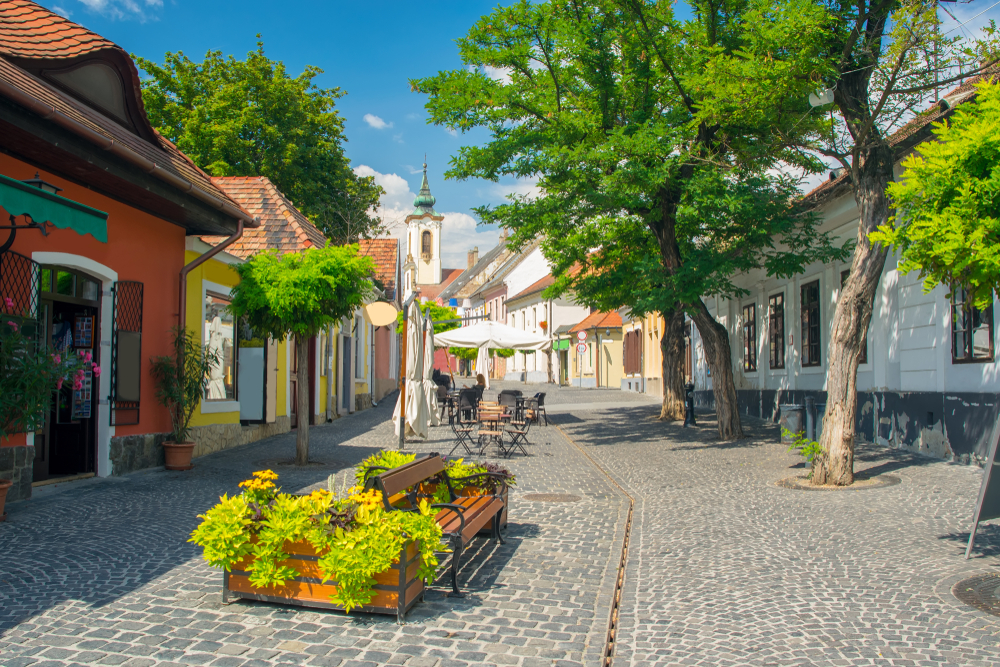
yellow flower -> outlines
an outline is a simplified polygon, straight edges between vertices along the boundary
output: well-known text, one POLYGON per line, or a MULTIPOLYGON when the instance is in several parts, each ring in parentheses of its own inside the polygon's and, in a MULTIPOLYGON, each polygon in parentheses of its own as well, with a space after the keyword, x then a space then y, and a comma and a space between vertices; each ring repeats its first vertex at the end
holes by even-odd
POLYGON ((265 470, 261 471, 257 471, 253 473, 253 476, 259 479, 266 480, 274 480, 278 478, 277 474, 270 470, 265 470))

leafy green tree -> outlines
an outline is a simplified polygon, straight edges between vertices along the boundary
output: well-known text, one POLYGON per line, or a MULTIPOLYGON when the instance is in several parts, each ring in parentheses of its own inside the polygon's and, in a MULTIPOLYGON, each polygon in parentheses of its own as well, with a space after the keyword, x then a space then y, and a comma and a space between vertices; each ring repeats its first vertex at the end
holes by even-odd
POLYGON ((641 0, 551 0, 539 3, 519 2, 483 17, 458 44, 465 67, 411 82, 414 88, 429 95, 427 106, 433 122, 464 131, 483 126, 492 134, 486 145, 464 147, 454 159, 448 177, 496 179, 503 175, 536 178, 545 196, 514 198, 506 205, 478 210, 483 219, 512 229, 511 243, 517 246, 539 237, 559 279, 546 295, 572 290, 580 302, 606 310, 628 305, 637 315, 658 311, 667 319, 662 341, 665 419, 683 417, 683 324, 686 311, 697 324, 712 374, 720 437, 727 440, 742 438, 727 330, 710 315, 703 298, 714 295, 732 297, 745 293, 730 279, 737 272, 760 268, 772 275, 790 275, 808 263, 839 255, 809 217, 790 205, 791 181, 767 173, 780 162, 814 168, 817 162, 793 148, 789 138, 814 129, 815 120, 802 120, 809 83, 807 73, 823 66, 822 55, 807 38, 825 30, 825 13, 805 0, 794 0, 776 8, 761 0, 745 0, 723 6, 707 1, 693 2, 694 18, 684 22, 674 15, 672 3, 641 0), (749 78, 734 62, 755 62, 754 76, 766 78, 769 87, 742 85, 749 78), (720 63, 728 67, 731 87, 719 92, 720 63), (766 32, 757 28, 762 22, 778 26, 766 32))
MULTIPOLYGON (((327 326, 350 315, 375 295, 371 279, 376 267, 371 257, 359 256, 358 245, 336 246, 328 245, 324 248, 311 248, 299 254, 291 253, 280 256, 275 252, 265 252, 254 256, 244 264, 235 266, 241 280, 232 290, 231 310, 237 318, 245 318, 256 335, 281 340, 290 335, 295 337, 296 352, 300 360, 308 359, 308 341, 327 326)), ((299 392, 297 398, 297 413, 299 417, 296 444, 296 464, 305 465, 308 461, 309 392, 303 389, 311 385, 309 364, 300 363, 298 369, 299 392)))
MULTIPOLYGON (((800 148, 839 162, 846 172, 859 212, 858 232, 849 276, 843 286, 832 321, 826 376, 827 402, 820 444, 825 454, 814 461, 814 484, 852 484, 857 402, 857 369, 889 247, 871 240, 870 234, 888 223, 893 210, 887 193, 896 162, 914 141, 893 142, 892 136, 925 107, 928 96, 935 96, 997 62, 995 30, 989 27, 983 40, 970 44, 962 41, 957 32, 943 31, 936 0, 891 0, 875 4, 864 0, 816 0, 814 7, 825 13, 828 30, 802 37, 825 54, 825 64, 815 69, 816 87, 833 91, 833 104, 817 107, 803 123, 826 116, 831 121, 800 143, 800 137, 786 137, 800 148)), ((719 73, 737 70, 748 74, 743 83, 791 103, 790 91, 775 90, 757 71, 771 63, 764 53, 747 58, 735 53, 720 61, 719 73)), ((753 28, 765 33, 780 28, 779 23, 764 15, 753 28)), ((728 86, 726 76, 719 76, 717 86, 728 86)), ((782 0, 781 6, 790 6, 799 0, 782 0)))
POLYGON ((872 240, 886 246, 895 246, 900 252, 899 271, 919 271, 924 280, 924 288, 927 293, 940 284, 951 290, 958 288, 966 290, 977 306, 984 309, 992 304, 994 293, 1000 293, 1000 84, 992 81, 979 84, 976 102, 959 107, 950 119, 937 125, 934 132, 938 141, 927 142, 903 162, 906 177, 889 185, 889 194, 896 211, 890 222, 871 235, 872 240))
POLYGON ((182 52, 167 53, 163 65, 134 55, 137 64, 150 75, 142 83, 143 100, 151 125, 186 153, 197 165, 213 176, 266 176, 337 245, 356 242, 360 238, 373 238, 385 231, 381 220, 370 213, 377 208, 383 189, 370 177, 357 177, 343 152, 343 120, 334 105, 345 93, 338 88, 320 89, 313 81, 323 70, 309 65, 298 77, 290 77, 283 63, 267 58, 261 40, 244 61, 209 50, 203 62, 194 62, 182 52))

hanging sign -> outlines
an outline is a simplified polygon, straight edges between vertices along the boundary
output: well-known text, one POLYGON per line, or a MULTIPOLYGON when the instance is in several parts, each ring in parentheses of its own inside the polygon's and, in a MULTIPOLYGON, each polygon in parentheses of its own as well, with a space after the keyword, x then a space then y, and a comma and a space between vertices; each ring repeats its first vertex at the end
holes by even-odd
POLYGON ((975 510, 970 537, 965 556, 967 560, 971 552, 979 523, 1000 517, 1000 473, 995 484, 992 476, 995 471, 997 446, 1000 439, 1000 420, 994 426, 991 436, 988 458, 984 467, 983 478, 975 510))
POLYGON ((376 327, 388 326, 396 322, 398 312, 394 306, 390 303, 384 302, 374 302, 366 305, 364 308, 365 313, 372 325, 376 327))
POLYGON ((583 343, 578 343, 576 348, 578 353, 582 355, 586 353, 588 348, 587 344, 583 343))

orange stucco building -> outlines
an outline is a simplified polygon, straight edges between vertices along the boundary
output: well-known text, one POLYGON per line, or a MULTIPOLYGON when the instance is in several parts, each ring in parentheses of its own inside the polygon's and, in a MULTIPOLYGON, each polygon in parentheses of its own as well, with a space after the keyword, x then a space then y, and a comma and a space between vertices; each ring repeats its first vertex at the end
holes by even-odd
MULTIPOLYGON (((7 499, 29 497, 32 482, 90 474, 110 475, 161 463, 163 438, 170 429, 169 413, 156 401, 156 389, 150 373, 151 357, 170 353, 171 328, 177 326, 186 237, 206 235, 230 237, 255 224, 253 217, 223 192, 179 150, 152 130, 143 108, 137 71, 128 54, 115 44, 27 0, 9 0, 0 6, 0 175, 54 192, 65 202, 83 204, 106 214, 106 242, 70 228, 47 227, 44 236, 36 224, 44 222, 6 210, 0 196, 1 224, 36 225, 18 230, 8 250, 0 255, 0 294, 19 294, 17 309, 36 321, 41 340, 53 348, 90 351, 103 372, 88 377, 85 390, 63 389, 39 431, 14 435, 0 443, 0 476, 16 482, 7 499)), ((0 229, 0 246, 8 239, 0 229)))

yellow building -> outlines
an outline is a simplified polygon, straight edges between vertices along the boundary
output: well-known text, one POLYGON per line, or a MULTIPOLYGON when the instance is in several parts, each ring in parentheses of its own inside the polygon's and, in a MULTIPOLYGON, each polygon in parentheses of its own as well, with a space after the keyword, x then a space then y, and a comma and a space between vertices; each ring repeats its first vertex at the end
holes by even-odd
POLYGON ((594 312, 569 330, 573 347, 569 351, 571 357, 568 380, 571 386, 620 388, 623 375, 622 353, 623 344, 622 320, 618 312, 594 312), (580 333, 586 334, 585 338, 580 338, 580 333))

